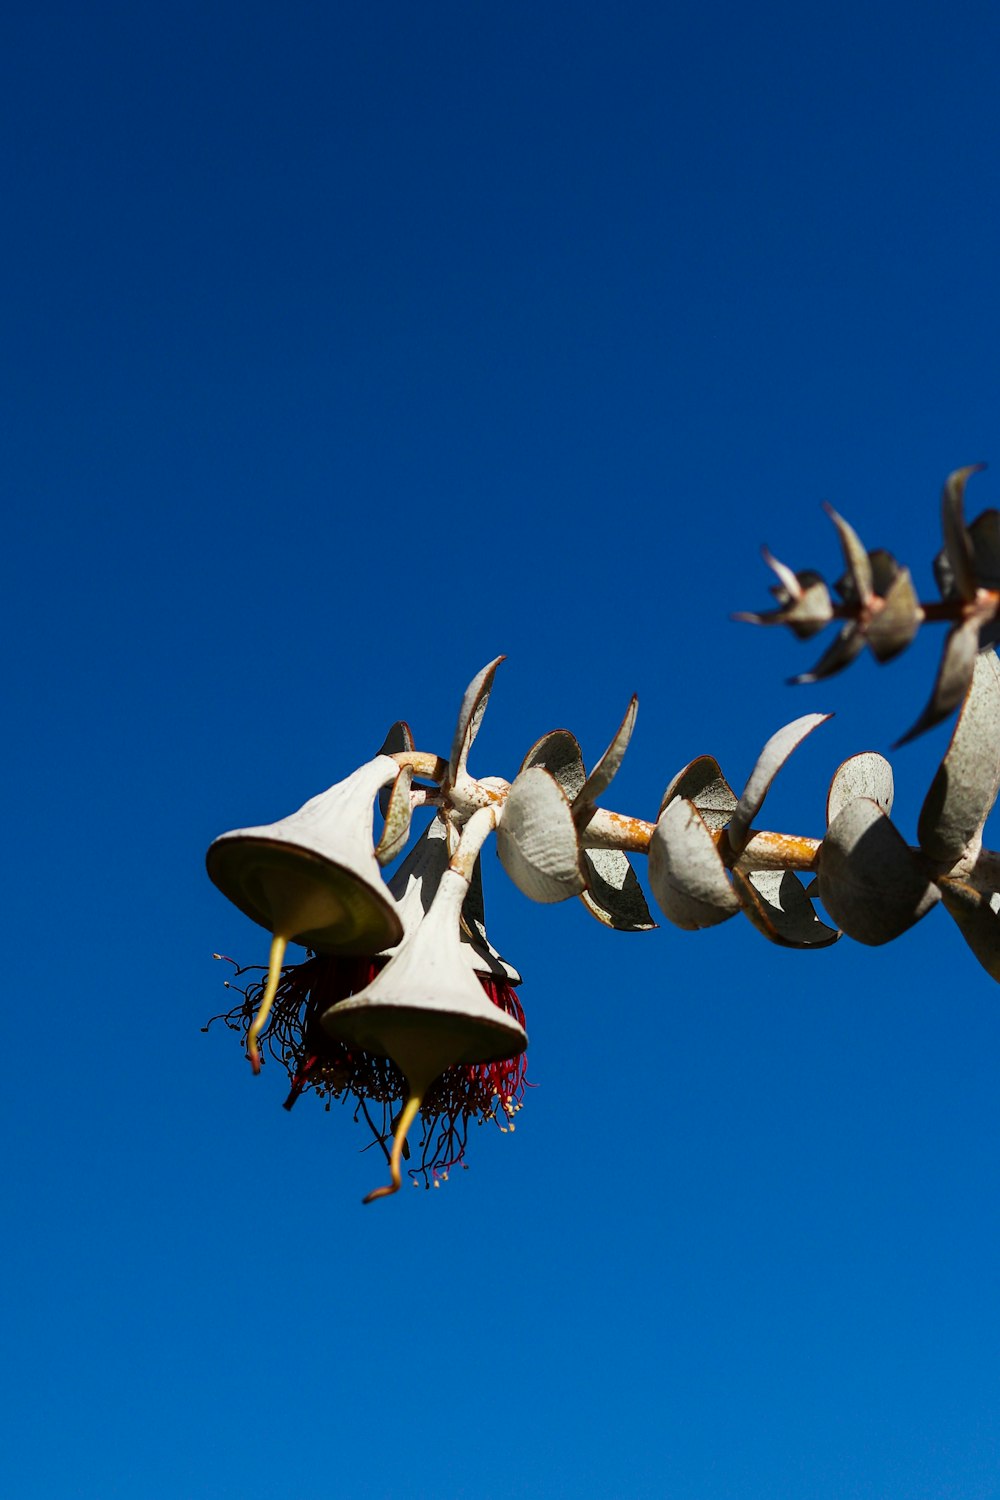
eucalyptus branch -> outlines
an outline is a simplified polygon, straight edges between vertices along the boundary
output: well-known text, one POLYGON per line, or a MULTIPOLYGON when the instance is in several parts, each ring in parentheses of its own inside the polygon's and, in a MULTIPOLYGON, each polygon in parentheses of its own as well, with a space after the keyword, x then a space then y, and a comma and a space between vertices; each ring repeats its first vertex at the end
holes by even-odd
POLYGON ((436 1184, 464 1157, 470 1120, 494 1120, 506 1134, 523 1099, 527 1038, 516 969, 493 947, 486 934, 480 854, 493 832, 501 866, 523 895, 546 905, 576 897, 604 925, 635 934, 657 926, 633 862, 643 855, 654 905, 669 922, 685 930, 705 929, 742 914, 768 941, 789 949, 820 950, 847 936, 871 946, 893 941, 940 904, 990 977, 1000 981, 1000 853, 983 848, 983 828, 1000 790, 1000 663, 989 646, 1000 637, 1000 512, 989 511, 967 528, 961 513, 968 468, 950 476, 943 497, 944 549, 934 564, 944 599, 934 606, 917 601, 908 572, 885 552, 867 552, 850 526, 831 510, 847 564, 836 604, 818 573, 795 573, 765 553, 778 578, 776 611, 741 618, 786 625, 803 638, 838 619, 839 637, 805 681, 830 675, 868 645, 881 662, 899 653, 925 621, 946 620, 950 630, 934 693, 908 739, 961 704, 954 731, 919 811, 916 844, 907 843, 892 821, 894 790, 891 764, 875 751, 852 756, 836 769, 826 793, 826 828, 820 838, 758 827, 769 789, 789 757, 829 716, 807 713, 770 735, 737 795, 712 755, 698 755, 670 779, 652 818, 603 806, 636 726, 636 698, 589 773, 575 735, 554 729, 531 744, 513 778, 473 775, 469 761, 502 656, 478 673, 463 696, 448 758, 417 748, 407 723, 394 723, 376 757, 281 821, 226 833, 208 849, 208 873, 222 891, 272 936, 266 978, 245 990, 245 1004, 223 1019, 242 1033, 255 1072, 265 1052, 285 1063, 292 1085, 289 1106, 307 1089, 347 1101, 368 1121, 388 1159, 391 1181, 366 1201, 397 1191, 418 1118, 422 1135, 413 1179, 436 1184), (286 947, 296 941, 313 951, 304 963, 285 965, 286 947), (414 841, 413 813, 423 807, 433 814, 414 841), (375 837, 375 801, 384 821, 375 837))

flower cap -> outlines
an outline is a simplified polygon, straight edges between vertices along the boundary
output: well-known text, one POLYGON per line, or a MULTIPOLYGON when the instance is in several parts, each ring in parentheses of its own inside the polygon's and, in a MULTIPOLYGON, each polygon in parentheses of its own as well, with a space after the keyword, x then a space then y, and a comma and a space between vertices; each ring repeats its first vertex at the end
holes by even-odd
POLYGON ((519 1054, 528 1044, 523 1027, 489 1000, 462 950, 459 928, 461 908, 468 886, 462 875, 446 869, 428 913, 408 935, 388 964, 362 992, 329 1008, 322 1020, 329 1033, 377 1054, 392 1057, 414 1087, 431 1082, 449 1066, 502 1060, 519 1054))
POLYGON ((401 940, 403 929, 395 904, 380 875, 373 847, 373 801, 379 789, 397 778, 400 768, 389 756, 379 755, 342 781, 305 803, 298 811, 273 824, 234 830, 215 840, 207 852, 208 874, 221 891, 249 917, 270 931, 320 951, 362 955, 374 952, 401 940))
MULTIPOLYGON (((438 814, 430 822, 403 863, 389 882, 389 890, 394 897, 405 934, 409 936, 430 910, 451 855, 448 832, 444 819, 438 814)), ((460 937, 462 955, 476 974, 495 977, 514 985, 521 984, 521 974, 500 955, 490 942, 486 933, 480 861, 477 860, 462 910, 460 937)), ((390 951, 382 956, 392 956, 390 951)))
POLYGON ((527 1048, 527 1036, 521 1023, 490 1000, 462 952, 458 928, 469 881, 458 870, 445 870, 428 912, 407 935, 395 956, 363 991, 327 1009, 321 1021, 331 1036, 352 1046, 391 1059, 405 1076, 409 1097, 395 1123, 393 1146, 390 1158, 391 1183, 368 1194, 366 1202, 396 1192, 401 1184, 401 1161, 408 1133, 433 1083, 450 1067, 501 1062, 518 1056, 527 1048))

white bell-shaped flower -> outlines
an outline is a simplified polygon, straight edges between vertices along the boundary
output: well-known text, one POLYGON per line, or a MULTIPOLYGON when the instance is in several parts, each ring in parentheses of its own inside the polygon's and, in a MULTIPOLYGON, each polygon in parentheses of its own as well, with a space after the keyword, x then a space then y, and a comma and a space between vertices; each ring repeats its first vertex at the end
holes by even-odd
POLYGON ((329 1034, 361 1049, 390 1058, 404 1075, 410 1094, 396 1125, 391 1158, 392 1184, 369 1195, 367 1201, 397 1190, 401 1183, 400 1160, 406 1135, 431 1084, 446 1070, 460 1064, 484 1064, 516 1057, 527 1047, 527 1035, 518 1021, 489 1000, 463 952, 460 936, 461 912, 469 882, 454 869, 444 871, 429 910, 412 928, 389 963, 363 991, 329 1008, 322 1020, 329 1034))
MULTIPOLYGON (((405 933, 408 937, 430 909, 444 873, 448 867, 450 852, 447 826, 441 815, 435 815, 389 883, 405 933)), ((517 986, 521 981, 521 974, 502 957, 487 937, 483 907, 481 861, 477 861, 463 905, 460 930, 461 952, 475 973, 517 986)))
POLYGON ((373 846, 373 803, 378 790, 396 778, 400 767, 389 756, 379 755, 284 819, 272 824, 230 831, 214 841, 207 852, 207 869, 212 880, 242 911, 273 934, 267 986, 246 1044, 253 1071, 259 1071, 258 1039, 276 993, 287 943, 295 940, 318 951, 354 955, 371 954, 400 941, 404 930, 393 899, 381 877, 373 846))
POLYGON ((394 902, 381 877, 373 848, 373 802, 378 791, 396 777, 399 767, 390 757, 380 755, 288 816, 272 824, 235 830, 218 837, 208 849, 207 866, 211 879, 246 915, 266 928, 319 951, 365 954, 399 941, 403 929, 394 902))

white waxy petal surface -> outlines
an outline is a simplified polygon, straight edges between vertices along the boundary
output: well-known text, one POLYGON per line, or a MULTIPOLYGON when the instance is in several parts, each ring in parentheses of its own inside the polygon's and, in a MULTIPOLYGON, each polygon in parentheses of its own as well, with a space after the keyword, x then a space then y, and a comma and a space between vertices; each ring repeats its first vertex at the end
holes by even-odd
POLYGON ((381 878, 373 847, 373 804, 379 788, 395 780, 400 768, 388 757, 380 755, 285 818, 271 824, 234 830, 213 841, 206 858, 211 879, 243 912, 269 930, 323 952, 368 954, 400 939, 403 929, 394 903, 381 878))

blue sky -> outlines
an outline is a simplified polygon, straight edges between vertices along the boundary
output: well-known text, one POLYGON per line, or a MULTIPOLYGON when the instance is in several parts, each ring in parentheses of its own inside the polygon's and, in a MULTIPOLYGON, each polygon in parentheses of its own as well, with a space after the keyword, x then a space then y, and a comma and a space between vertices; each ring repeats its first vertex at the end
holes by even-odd
MULTIPOLYGON (((473 765, 509 777, 541 732, 566 725, 594 760, 637 691, 639 727, 609 802, 650 817, 671 774, 705 751, 739 784, 771 731, 812 708, 836 713, 797 753, 767 801, 768 825, 819 835, 830 774, 854 750, 888 748, 925 702, 939 643, 921 638, 902 661, 794 691, 783 680, 811 664, 810 647, 729 620, 767 601, 761 542, 795 565, 839 571, 824 498, 909 564, 929 595, 940 483, 951 467, 1000 456, 996 246, 1000 215, 995 97, 1000 19, 989 5, 711 7, 483 4, 72 6, 41 1, 4 17, 0 53, 5 574, 8 1069, 4 1489, 21 1497, 247 1500, 302 1493, 521 1500, 587 1495, 706 1500, 980 1500, 1000 1493, 998 1018, 996 991, 940 909, 892 947, 799 954, 771 948, 741 917, 713 933, 607 933, 578 904, 531 906, 485 855, 491 937, 523 972, 533 1090, 513 1137, 478 1131, 461 1181, 361 1208, 381 1169, 344 1112, 328 1116, 308 1098, 286 1116, 276 1068, 252 1078, 231 1036, 199 1028, 226 1000, 213 950, 262 962, 267 939, 208 884, 203 849, 223 829, 277 818, 369 757, 401 715, 423 748, 446 751, 463 687, 487 660, 506 651, 473 765)), ((947 730, 895 753, 898 824, 910 838, 947 730)), ((973 482, 969 513, 1000 502, 995 468, 973 482)))

